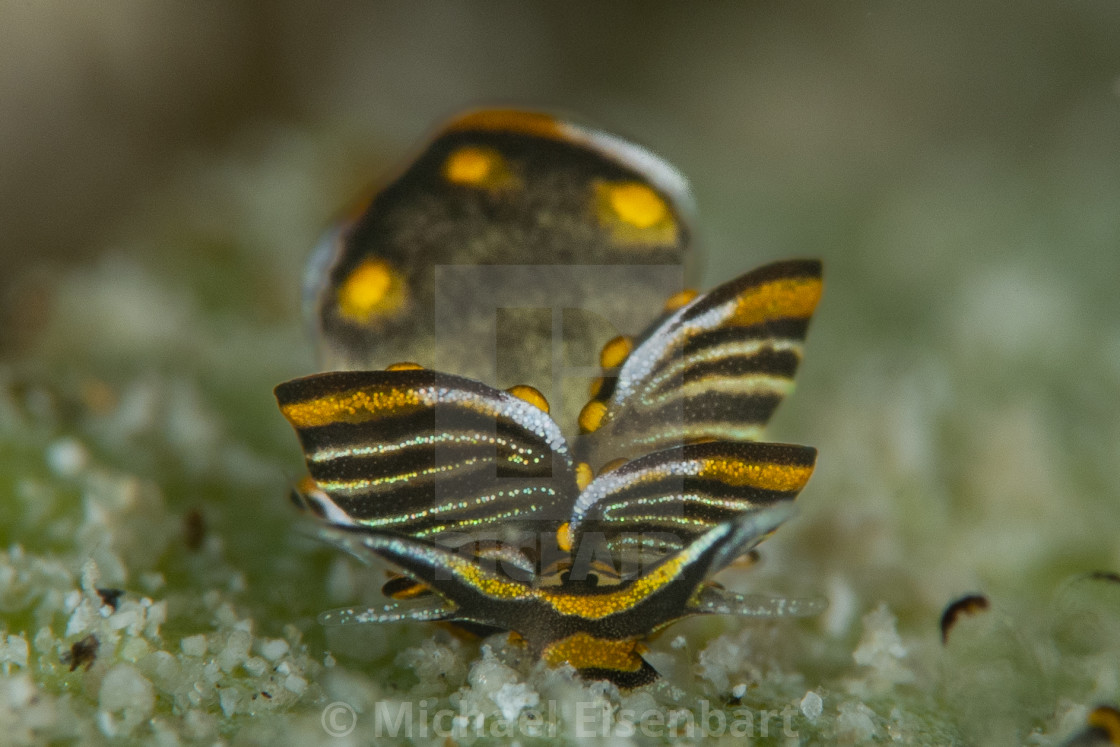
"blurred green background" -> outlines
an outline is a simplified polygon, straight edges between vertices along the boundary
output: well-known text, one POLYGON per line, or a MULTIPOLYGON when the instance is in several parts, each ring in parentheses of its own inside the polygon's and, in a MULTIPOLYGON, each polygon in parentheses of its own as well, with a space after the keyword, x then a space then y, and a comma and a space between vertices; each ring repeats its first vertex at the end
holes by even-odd
MULTIPOLYGON (((128 0, 102 4, 4 1, 0 6, 0 259, 0 357, 22 375, 60 385, 89 376, 125 388, 147 376, 196 380, 201 399, 167 407, 169 413, 196 413, 215 433, 202 449, 192 422, 152 440, 99 443, 96 426, 73 425, 112 465, 156 480, 175 513, 200 504, 224 540, 231 565, 250 578, 244 607, 252 614, 295 612, 304 628, 329 599, 299 591, 317 585, 332 556, 278 555, 275 544, 293 521, 281 503, 284 480, 300 471, 294 439, 273 407, 271 386, 314 366, 299 314, 299 273, 322 228, 360 193, 398 165, 439 122, 470 105, 508 104, 568 113, 651 147, 690 177, 697 200, 705 286, 779 256, 824 258, 827 292, 810 335, 797 393, 780 411, 772 437, 818 446, 821 465, 802 502, 805 513, 772 541, 779 561, 761 571, 771 587, 830 596, 828 634, 854 644, 857 618, 885 599, 918 649, 937 640, 936 617, 952 596, 981 587, 1008 619, 1046 609, 1056 585, 1071 574, 1120 566, 1120 5, 1114 2, 768 2, 156 3, 128 0), (261 459, 231 485, 233 468, 206 449, 228 452, 231 444, 261 459)), ((164 560, 160 570, 191 585, 211 583, 192 561, 164 560)), ((1116 693, 1099 684, 1051 694, 1073 700, 1116 693)), ((818 666, 820 678, 843 672, 836 658, 818 666)), ((37 544, 12 526, 4 539, 37 544)))
MULTIPOLYGON (((741 251, 755 256, 794 252, 847 256, 888 227, 906 188, 954 192, 959 200, 928 233, 964 223, 966 210, 993 212, 1010 202, 1029 215, 1062 201, 1070 212, 1111 184, 1116 164, 1120 9, 1112 2, 777 3, 550 2, 392 3, 383 2, 157 3, 126 0, 108 5, 8 1, 1 4, 0 95, 0 211, 6 264, 95 253, 117 225, 199 154, 227 151, 249 154, 274 128, 293 128, 338 148, 351 173, 338 175, 337 200, 349 200, 348 180, 372 180, 442 118, 479 102, 509 102, 569 111, 648 144, 692 176, 714 265, 741 251), (1036 182, 1013 196, 988 184, 1010 170, 1036 182)), ((926 274, 941 257, 935 237, 898 238, 892 261, 924 285, 937 285, 949 271, 926 274)), ((994 241, 976 236, 966 254, 999 253, 994 241)), ((1088 275, 1104 279, 1106 266, 1095 265, 1088 275)), ((318 226, 307 226, 303 241, 313 240, 318 226)))

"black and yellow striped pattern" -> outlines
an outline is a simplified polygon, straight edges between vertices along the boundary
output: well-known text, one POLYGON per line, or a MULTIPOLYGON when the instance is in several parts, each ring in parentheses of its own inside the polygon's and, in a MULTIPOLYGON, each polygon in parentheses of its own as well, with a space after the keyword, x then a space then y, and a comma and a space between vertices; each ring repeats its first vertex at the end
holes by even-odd
POLYGON ((629 562, 648 562, 649 558, 680 550, 717 525, 776 504, 794 500, 813 472, 816 450, 803 446, 750 442, 709 442, 663 450, 634 460, 595 479, 581 494, 574 505, 570 525, 572 544, 579 546, 591 539, 604 542, 613 553, 629 553, 629 562))
POLYGON ((404 537, 365 527, 323 526, 322 537, 358 556, 366 554, 391 562, 414 578, 437 591, 437 599, 408 604, 392 603, 381 608, 336 610, 320 617, 327 625, 408 620, 454 620, 517 632, 533 654, 553 664, 570 663, 588 677, 609 679, 626 688, 651 682, 658 674, 640 657, 641 643, 650 633, 686 615, 729 612, 774 616, 778 607, 748 600, 705 585, 705 580, 774 530, 789 516, 789 506, 774 506, 720 524, 693 540, 688 546, 622 583, 602 589, 574 581, 556 589, 518 580, 452 550, 426 540, 404 537))
MULTIPOLYGON (((685 615, 718 614, 769 617, 817 614, 820 601, 736 595, 709 582, 709 577, 752 549, 791 515, 791 503, 813 473, 816 451, 808 447, 752 441, 793 382, 807 325, 821 293, 820 264, 795 260, 766 266, 692 300, 684 296, 636 345, 626 336, 610 341, 601 359, 607 374, 582 416, 578 462, 538 391, 521 385, 505 392, 465 378, 402 365, 386 371, 326 373, 288 382, 275 389, 281 409, 301 440, 310 476, 294 493, 296 504, 318 518, 320 537, 357 556, 381 558, 405 573, 384 586, 389 602, 380 608, 339 610, 323 615, 324 624, 444 620, 475 628, 508 630, 522 637, 534 655, 552 664, 569 663, 585 675, 633 688, 658 676, 642 657, 644 639, 685 615)), ((456 164, 455 178, 489 179, 481 156, 456 164)), ((622 208, 636 220, 650 207, 624 190, 622 208)))
POLYGON ((748 273, 689 302, 650 331, 624 361, 616 376, 606 379, 584 411, 583 430, 590 433, 582 450, 584 459, 595 466, 618 457, 629 457, 706 438, 736 441, 756 439, 784 396, 790 391, 802 354, 802 342, 822 291, 820 262, 813 260, 793 260, 771 264, 748 273))
POLYGON ((294 380, 277 387, 276 394, 283 414, 297 431, 312 480, 318 490, 317 513, 326 511, 324 496, 354 523, 404 535, 437 539, 456 534, 476 536, 490 531, 498 539, 512 539, 512 533, 545 531, 563 521, 574 497, 574 475, 571 457, 559 428, 543 411, 515 396, 466 379, 425 370, 398 370, 378 372, 337 372, 294 380))

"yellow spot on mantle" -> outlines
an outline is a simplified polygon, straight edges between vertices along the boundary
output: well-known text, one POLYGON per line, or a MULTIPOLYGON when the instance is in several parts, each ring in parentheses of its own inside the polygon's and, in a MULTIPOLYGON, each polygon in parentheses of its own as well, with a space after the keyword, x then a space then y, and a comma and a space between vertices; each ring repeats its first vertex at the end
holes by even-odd
POLYGON ((660 245, 676 243, 678 236, 678 226, 665 200, 649 185, 635 181, 618 182, 596 182, 595 187, 595 202, 600 223, 608 228, 615 243, 619 245, 660 245))
POLYGON ((499 189, 513 186, 515 182, 507 163, 500 153, 492 147, 464 146, 452 152, 445 163, 443 170, 444 177, 451 183, 460 185, 485 189, 499 189))
POLYGON ((357 266, 341 285, 337 293, 338 309, 341 315, 354 322, 365 323, 377 318, 391 315, 403 308, 406 298, 406 285, 402 276, 386 261, 379 259, 367 259, 357 266))
POLYGON ((668 209, 662 198, 647 185, 635 182, 633 183, 623 183, 606 187, 606 196, 611 208, 619 219, 639 229, 647 229, 663 221, 668 215, 668 209))

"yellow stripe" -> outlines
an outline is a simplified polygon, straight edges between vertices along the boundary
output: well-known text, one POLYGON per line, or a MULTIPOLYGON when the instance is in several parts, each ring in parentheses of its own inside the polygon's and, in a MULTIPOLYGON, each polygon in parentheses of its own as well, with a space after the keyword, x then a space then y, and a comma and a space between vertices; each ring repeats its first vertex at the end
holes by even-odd
POLYGON ((672 581, 691 558, 692 553, 682 553, 624 589, 606 594, 583 595, 559 593, 543 589, 535 589, 491 575, 469 561, 457 557, 448 559, 449 570, 463 582, 483 594, 494 599, 506 601, 535 598, 548 605, 561 614, 592 620, 600 619, 630 608, 642 601, 672 581))
POLYGON ((421 596, 431 591, 430 587, 424 584, 418 582, 414 582, 409 586, 389 595, 394 599, 400 600, 411 599, 421 596))
POLYGON ((639 578, 630 586, 608 594, 584 595, 557 593, 544 589, 535 590, 535 595, 561 614, 581 617, 585 619, 600 619, 630 608, 642 601, 672 581, 686 562, 690 553, 683 553, 658 567, 649 575, 639 578))
POLYGON ((725 484, 732 486, 747 486, 761 489, 779 491, 797 491, 804 487, 813 472, 813 466, 771 464, 767 463, 752 463, 730 458, 704 459, 698 477, 716 479, 725 484))
MULTIPOLYGON (((802 353, 802 343, 796 340, 771 338, 756 340, 742 340, 711 347, 699 352, 682 355, 676 354, 670 347, 658 362, 658 367, 643 385, 642 390, 647 392, 684 386, 677 380, 691 368, 700 364, 732 358, 750 358, 765 352, 789 352, 795 354, 800 361, 802 353)), ((756 372, 742 377, 738 376, 732 377, 721 375, 716 378, 752 378, 763 376, 778 380, 788 381, 789 377, 756 372)))
MULTIPOLYGON (((347 480, 324 480, 319 483, 319 487, 328 492, 343 491, 356 491, 424 478, 434 475, 462 470, 480 463, 490 463, 490 459, 482 457, 471 457, 458 462, 438 465, 408 472, 400 473, 374 478, 359 478, 347 480)), ((421 512, 417 512, 416 515, 425 515, 430 512, 434 513, 449 506, 455 506, 457 503, 444 503, 421 512)), ((481 500, 481 496, 473 500, 481 500)))
POLYGON ((410 390, 390 388, 385 390, 359 389, 341 392, 314 399, 291 403, 281 406, 282 415, 296 428, 308 428, 343 423, 357 424, 371 421, 388 413, 403 414, 418 410, 424 403, 416 390, 410 390))
POLYGON ((785 278, 766 283, 748 290, 740 295, 734 312, 728 322, 738 326, 749 326, 780 318, 806 318, 812 315, 820 299, 823 284, 819 278, 785 278))
POLYGON ((483 594, 492 598, 504 600, 512 600, 528 598, 535 596, 532 589, 516 582, 508 581, 489 575, 471 561, 456 556, 448 560, 451 570, 463 581, 483 594))

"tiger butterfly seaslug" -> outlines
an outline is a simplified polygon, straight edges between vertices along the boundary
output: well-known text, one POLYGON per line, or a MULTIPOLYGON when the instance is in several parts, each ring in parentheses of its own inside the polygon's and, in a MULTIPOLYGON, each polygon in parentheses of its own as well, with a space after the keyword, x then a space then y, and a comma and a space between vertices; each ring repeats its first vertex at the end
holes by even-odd
MULTIPOLYGON (((577 414, 567 404, 581 401, 575 377, 559 393, 562 412, 551 418, 546 397, 531 386, 511 386, 507 391, 480 382, 542 381, 551 371, 552 319, 514 314, 513 354, 493 369, 493 341, 502 331, 465 313, 467 333, 437 340, 433 312, 449 292, 455 300, 484 296, 490 291, 463 274, 451 288, 436 285, 437 266, 589 266, 596 277, 622 269, 625 281, 596 294, 597 312, 612 320, 644 320, 640 309, 666 289, 652 281, 654 268, 679 267, 689 259, 691 210, 685 178, 659 157, 619 138, 532 111, 474 111, 451 121, 397 178, 374 195, 354 218, 331 231, 312 257, 304 286, 305 303, 326 368, 376 369, 395 358, 426 362, 394 365, 384 371, 356 370, 319 374, 277 386, 281 411, 298 433, 311 474, 294 494, 297 504, 315 517, 318 535, 364 559, 382 558, 403 572, 382 587, 391 601, 380 609, 344 609, 322 615, 324 623, 445 621, 477 631, 499 629, 519 635, 536 656, 627 687, 652 682, 657 673, 641 658, 645 638, 685 615, 720 613, 767 617, 816 614, 819 601, 736 595, 707 580, 722 568, 749 551, 791 514, 791 502, 808 480, 816 452, 804 446, 758 443, 757 438, 782 396, 791 388, 805 332, 821 291, 820 263, 792 260, 761 267, 702 296, 684 290, 671 298, 661 317, 637 338, 615 337, 602 348, 590 402, 577 414), (569 443, 556 423, 578 419, 580 435, 569 443), (433 361, 459 375, 431 371, 433 361)), ((528 313, 557 304, 554 286, 515 283, 515 305, 528 313)), ((564 343, 599 347, 593 323, 576 324, 564 343)), ((589 288, 564 288, 576 296, 589 288)))
POLYGON ((646 638, 678 619, 702 613, 760 617, 803 616, 821 612, 821 601, 738 595, 710 581, 711 576, 754 548, 792 514, 792 502, 812 474, 816 452, 809 447, 753 441, 791 385, 807 326, 822 291, 820 262, 797 259, 764 266, 697 297, 672 299, 663 318, 636 340, 614 339, 603 350, 604 373, 579 417, 581 435, 570 444, 549 414, 546 399, 529 386, 502 391, 471 379, 403 364, 384 371, 329 372, 290 381, 275 388, 281 411, 297 432, 311 477, 294 495, 298 504, 318 519, 318 535, 359 557, 384 559, 404 572, 384 588, 394 599, 380 609, 345 609, 323 614, 324 623, 447 621, 475 628, 508 630, 520 637, 534 655, 552 664, 569 663, 583 675, 633 688, 653 681, 658 674, 641 656, 646 638))

